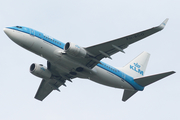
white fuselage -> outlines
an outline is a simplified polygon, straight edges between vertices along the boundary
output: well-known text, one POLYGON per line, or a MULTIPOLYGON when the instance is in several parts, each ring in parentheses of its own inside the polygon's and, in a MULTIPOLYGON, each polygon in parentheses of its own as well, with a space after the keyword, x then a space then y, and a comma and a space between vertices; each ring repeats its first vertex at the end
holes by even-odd
MULTIPOLYGON (((9 37, 16 43, 26 49, 44 58, 54 64, 57 68, 60 75, 62 74, 69 73, 69 71, 73 71, 75 69, 72 69, 81 66, 81 63, 78 63, 78 61, 74 61, 73 58, 63 54, 64 50, 48 42, 33 35, 19 31, 6 28, 4 30, 9 37)), ((80 78, 84 78, 89 79, 95 82, 112 87, 125 89, 134 90, 134 88, 127 82, 118 76, 98 66, 96 66, 91 70, 86 69, 83 71, 78 73, 76 76, 80 78)))

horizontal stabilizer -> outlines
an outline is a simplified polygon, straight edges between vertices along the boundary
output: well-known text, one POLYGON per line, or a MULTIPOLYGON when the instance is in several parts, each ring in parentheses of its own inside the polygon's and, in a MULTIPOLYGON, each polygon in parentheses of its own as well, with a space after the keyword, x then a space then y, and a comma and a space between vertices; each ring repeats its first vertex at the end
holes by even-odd
POLYGON ((134 79, 135 82, 144 87, 159 80, 172 74, 176 72, 173 71, 169 71, 171 72, 167 72, 154 75, 148 76, 143 77, 134 79))
POLYGON ((137 92, 137 91, 124 90, 122 101, 126 102, 125 101, 127 100, 137 92))

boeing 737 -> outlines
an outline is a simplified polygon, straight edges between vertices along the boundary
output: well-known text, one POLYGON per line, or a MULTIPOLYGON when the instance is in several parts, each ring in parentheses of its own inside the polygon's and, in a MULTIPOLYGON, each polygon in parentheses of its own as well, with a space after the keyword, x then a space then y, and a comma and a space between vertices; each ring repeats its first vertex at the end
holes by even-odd
POLYGON ((4 31, 9 38, 16 43, 22 47, 46 59, 47 61, 47 67, 41 64, 33 63, 30 67, 30 73, 36 76, 41 78, 42 80, 35 96, 36 99, 42 101, 54 90, 60 91, 58 87, 67 85, 65 83, 68 79, 71 83, 73 78, 85 78, 104 85, 116 88, 124 89, 122 101, 126 101, 127 100, 138 91, 143 91, 146 86, 163 78, 175 73, 174 71, 167 72, 148 76, 144 76, 146 68, 150 55, 149 53, 145 52, 142 53, 137 57, 129 63, 122 68, 118 69, 107 64, 101 61, 104 58, 108 58, 112 59, 111 56, 116 53, 120 52, 124 53, 124 49, 128 47, 129 45, 149 36, 157 32, 162 30, 165 26, 168 20, 167 18, 163 23, 158 26, 127 36, 103 43, 88 47, 80 47, 80 46, 70 42, 64 43, 56 39, 45 34, 30 28, 21 26, 5 27, 4 31))

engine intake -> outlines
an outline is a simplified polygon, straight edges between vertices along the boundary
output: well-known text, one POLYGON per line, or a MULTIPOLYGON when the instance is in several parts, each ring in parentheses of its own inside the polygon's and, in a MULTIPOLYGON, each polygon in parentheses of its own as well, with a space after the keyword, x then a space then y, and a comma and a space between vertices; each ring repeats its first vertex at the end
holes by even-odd
POLYGON ((41 64, 39 64, 33 63, 30 67, 30 73, 31 73, 36 76, 42 78, 48 79, 51 78, 52 74, 46 67, 41 64))
POLYGON ((65 45, 64 49, 66 53, 72 56, 77 57, 83 57, 83 58, 87 56, 87 51, 83 48, 73 43, 67 42, 65 45))

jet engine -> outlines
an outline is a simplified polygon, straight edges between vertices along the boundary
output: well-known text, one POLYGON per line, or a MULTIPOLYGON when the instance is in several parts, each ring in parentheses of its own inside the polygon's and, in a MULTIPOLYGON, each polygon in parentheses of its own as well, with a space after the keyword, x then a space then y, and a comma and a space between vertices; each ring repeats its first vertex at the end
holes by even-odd
POLYGON ((83 48, 79 46, 74 44, 74 43, 67 42, 65 45, 64 49, 66 53, 72 56, 77 57, 83 57, 83 58, 87 56, 87 51, 83 48))
POLYGON ((34 75, 41 78, 46 78, 47 79, 51 78, 52 74, 46 67, 41 64, 39 64, 33 63, 30 67, 30 72, 34 75))

